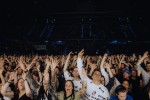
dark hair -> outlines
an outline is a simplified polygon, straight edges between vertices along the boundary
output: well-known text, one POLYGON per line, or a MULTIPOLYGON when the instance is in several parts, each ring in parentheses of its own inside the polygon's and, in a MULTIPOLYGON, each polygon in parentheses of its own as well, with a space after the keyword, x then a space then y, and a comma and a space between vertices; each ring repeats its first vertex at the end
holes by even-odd
POLYGON ((38 71, 33 71, 33 75, 37 77, 39 77, 38 71))
POLYGON ((104 78, 104 86, 105 84, 105 78, 102 74, 101 77, 104 78))
POLYGON ((99 69, 96 68, 96 70, 95 68, 91 76, 93 75, 95 71, 99 71, 101 75, 102 77, 102 75, 99 69))
POLYGON ((118 96, 119 92, 126 92, 126 88, 122 85, 120 85, 116 87, 115 92, 118 96))
POLYGON ((150 65, 150 62, 146 62, 146 67, 149 63, 150 65))
POLYGON ((71 100, 74 100, 75 99, 74 86, 74 82, 73 84, 72 80, 66 80, 65 85, 68 81, 71 82, 73 89, 72 90, 72 94, 68 97, 66 97, 66 91, 64 86, 64 100, 67 100, 67 98, 71 97, 71 100))
MULTIPOLYGON (((76 67, 72 67, 74 68, 70 68, 70 72, 69 70, 71 77, 73 77, 72 71, 73 72, 75 68, 78 68, 76 67)), ((79 74, 78 77, 80 78, 79 74)))
MULTIPOLYGON (((44 89, 43 82, 42 84, 42 85, 39 90, 38 93, 37 100, 45 100, 44 93, 48 99, 49 100, 51 100, 52 97, 49 92, 47 96, 47 94, 45 90, 44 89)), ((43 81, 44 77, 42 79, 42 83, 43 81)))
POLYGON ((124 81, 127 81, 129 84, 130 86, 130 81, 127 79, 123 79, 122 83, 122 85, 124 81))
POLYGON ((146 90, 146 93, 149 93, 150 89, 150 78, 149 81, 147 85, 145 86, 146 90))

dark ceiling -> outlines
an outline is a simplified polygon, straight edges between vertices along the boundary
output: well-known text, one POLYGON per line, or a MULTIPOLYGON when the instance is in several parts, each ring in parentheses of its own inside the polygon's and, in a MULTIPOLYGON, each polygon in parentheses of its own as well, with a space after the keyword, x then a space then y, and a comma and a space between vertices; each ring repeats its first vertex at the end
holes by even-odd
POLYGON ((89 39, 112 40, 118 39, 123 40, 149 40, 148 36, 150 31, 149 16, 149 5, 148 1, 126 0, 8 0, 1 1, 2 7, 1 19, 0 28, 0 36, 1 40, 6 39, 14 39, 27 40, 25 39, 32 40, 37 40, 62 39, 89 39))
POLYGON ((0 15, 1 20, 0 25, 0 51, 4 52, 5 51, 12 53, 12 51, 17 52, 22 52, 20 51, 31 53, 34 44, 41 44, 47 45, 49 52, 55 53, 53 52, 60 53, 63 49, 66 53, 67 50, 75 50, 73 51, 79 50, 84 47, 90 52, 91 51, 98 52, 102 51, 106 52, 108 49, 114 51, 114 52, 119 50, 122 52, 131 51, 136 52, 134 51, 139 51, 150 50, 149 43, 150 43, 149 39, 150 35, 150 14, 149 16, 150 3, 146 0, 85 0, 4 0, 0 2, 1 11, 0 15), (119 44, 121 46, 117 47, 119 46, 115 44, 119 44))

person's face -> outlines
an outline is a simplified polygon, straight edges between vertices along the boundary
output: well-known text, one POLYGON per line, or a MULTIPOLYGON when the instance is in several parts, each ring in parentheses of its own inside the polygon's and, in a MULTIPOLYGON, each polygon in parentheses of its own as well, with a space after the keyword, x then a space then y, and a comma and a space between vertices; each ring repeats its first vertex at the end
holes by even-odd
POLYGON ((18 68, 18 75, 21 75, 23 72, 24 71, 20 68, 18 68))
POLYGON ((73 77, 77 77, 78 75, 78 69, 76 68, 75 67, 72 73, 73 77))
POLYGON ((15 66, 15 63, 12 63, 12 66, 15 66))
POLYGON ((7 71, 5 75, 6 78, 9 78, 10 72, 7 71))
POLYGON ((127 93, 125 92, 119 92, 118 95, 117 95, 119 100, 126 100, 127 93))
POLYGON ((126 72, 123 73, 123 78, 127 78, 125 79, 129 78, 130 74, 126 72))
POLYGON ((43 86, 46 87, 49 85, 47 83, 44 77, 43 80, 43 86))
POLYGON ((74 88, 71 82, 69 81, 67 81, 65 85, 65 91, 68 92, 72 92, 73 88, 74 88))
POLYGON ((121 64, 121 68, 125 68, 125 65, 123 64, 121 64))
POLYGON ((143 82, 144 81, 140 80, 140 87, 143 87, 143 82))
POLYGON ((101 84, 104 85, 105 85, 105 81, 104 77, 101 77, 101 84))
POLYGON ((92 79, 96 81, 101 81, 101 73, 99 71, 95 71, 92 76, 92 79))
POLYGON ((9 71, 13 70, 12 69, 11 66, 8 66, 7 69, 9 71))
POLYGON ((149 70, 150 72, 150 64, 147 64, 146 68, 148 72, 149 70))
POLYGON ((58 68, 54 68, 56 69, 54 70, 57 76, 60 72, 58 68))
POLYGON ((34 75, 33 76, 33 80, 38 81, 38 77, 34 75))
POLYGON ((125 81, 121 84, 128 90, 129 89, 129 85, 128 81, 125 81))
POLYGON ((25 89, 24 82, 23 78, 22 80, 21 78, 18 82, 18 86, 19 90, 21 90, 25 89))
POLYGON ((136 71, 133 70, 131 73, 131 76, 135 77, 136 75, 136 71))

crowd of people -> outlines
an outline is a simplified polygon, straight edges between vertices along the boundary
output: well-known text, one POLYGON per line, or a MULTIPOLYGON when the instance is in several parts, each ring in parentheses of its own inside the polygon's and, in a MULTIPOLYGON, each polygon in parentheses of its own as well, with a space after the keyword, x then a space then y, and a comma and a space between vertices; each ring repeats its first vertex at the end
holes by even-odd
POLYGON ((83 49, 76 55, 71 52, 67 55, 4 55, 6 54, 0 55, 0 100, 150 100, 150 58, 147 50, 144 54, 139 55, 135 54, 130 55, 124 54, 119 54, 109 55, 106 53, 103 55, 94 55, 96 56, 85 55, 86 50, 83 49))

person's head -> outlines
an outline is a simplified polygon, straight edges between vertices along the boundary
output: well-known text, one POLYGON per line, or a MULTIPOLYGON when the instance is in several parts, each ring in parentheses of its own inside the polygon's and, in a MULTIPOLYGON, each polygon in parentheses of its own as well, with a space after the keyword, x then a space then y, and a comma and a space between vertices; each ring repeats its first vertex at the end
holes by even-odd
POLYGON ((59 75, 60 71, 59 67, 56 67, 55 70, 54 70, 56 75, 59 75))
POLYGON ((68 92, 73 93, 74 89, 74 85, 72 81, 71 80, 67 80, 65 83, 65 92, 68 92))
POLYGON ((121 63, 121 67, 122 69, 125 68, 125 64, 123 63, 121 63))
POLYGON ((22 75, 23 71, 20 67, 16 70, 18 70, 18 75, 22 75))
POLYGON ((101 70, 95 69, 92 74, 92 80, 95 81, 101 81, 101 76, 102 76, 100 71, 101 70))
POLYGON ((10 75, 10 71, 7 71, 5 74, 5 78, 8 79, 10 75))
POLYGON ((72 76, 74 77, 78 77, 79 76, 78 72, 78 68, 76 67, 75 66, 72 70, 72 76))
POLYGON ((18 80, 18 87, 19 91, 26 89, 25 88, 24 80, 21 78, 18 80))
POLYGON ((12 67, 10 66, 8 66, 7 69, 7 71, 12 71, 12 67))
POLYGON ((44 77, 43 78, 42 83, 44 87, 48 87, 48 83, 46 81, 44 77))
POLYGON ((146 69, 149 73, 150 71, 150 62, 147 62, 146 65, 146 69))
POLYGON ((134 77, 136 77, 137 73, 136 70, 132 70, 131 72, 131 76, 134 77))
POLYGON ((119 100, 126 100, 127 95, 126 88, 124 86, 120 85, 116 87, 115 92, 119 100))
POLYGON ((39 79, 39 75, 37 71, 34 71, 32 75, 34 81, 38 81, 39 79))
POLYGON ((123 78, 128 79, 130 77, 130 73, 129 69, 124 69, 123 72, 123 78))
POLYGON ((129 84, 130 86, 129 81, 130 80, 124 79, 122 83, 122 84, 126 89, 127 91, 129 88, 129 84))
POLYGON ((143 81, 144 80, 140 79, 140 87, 143 87, 143 81))
POLYGON ((104 85, 105 85, 105 80, 104 76, 101 76, 101 84, 104 85))

